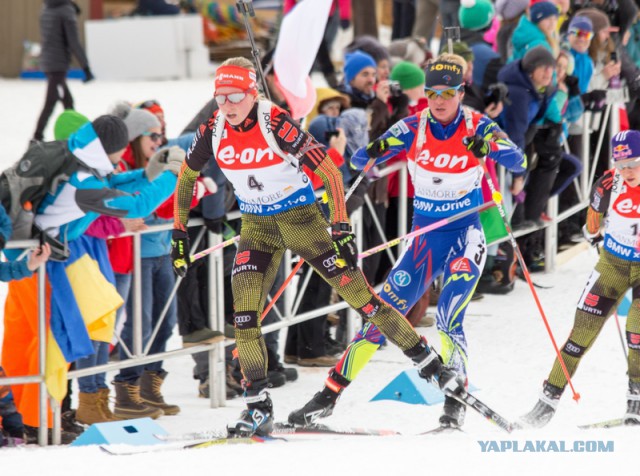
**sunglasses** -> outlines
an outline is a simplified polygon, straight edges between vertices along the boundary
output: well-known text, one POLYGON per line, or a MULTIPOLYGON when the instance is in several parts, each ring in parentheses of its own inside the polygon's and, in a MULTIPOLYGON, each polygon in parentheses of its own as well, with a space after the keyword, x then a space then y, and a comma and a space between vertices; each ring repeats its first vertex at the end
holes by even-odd
POLYGON ((463 85, 458 85, 460 86, 444 89, 438 90, 427 87, 425 87, 425 91, 427 98, 432 100, 438 97, 442 97, 445 101, 451 99, 456 95, 463 85))
POLYGON ((622 161, 618 163, 614 163, 614 166, 617 170, 634 169, 640 166, 640 158, 635 158, 637 159, 634 159, 622 161))
POLYGON ((593 32, 572 28, 569 33, 575 35, 577 38, 589 41, 593 38, 593 32))
POLYGON ((149 137, 152 141, 157 142, 162 140, 163 139, 163 135, 161 133, 151 132, 144 132, 140 135, 149 137))
POLYGON ((218 105, 224 105, 228 101, 233 104, 237 104, 245 99, 249 90, 244 91, 236 93, 224 94, 218 94, 214 95, 214 99, 218 105))

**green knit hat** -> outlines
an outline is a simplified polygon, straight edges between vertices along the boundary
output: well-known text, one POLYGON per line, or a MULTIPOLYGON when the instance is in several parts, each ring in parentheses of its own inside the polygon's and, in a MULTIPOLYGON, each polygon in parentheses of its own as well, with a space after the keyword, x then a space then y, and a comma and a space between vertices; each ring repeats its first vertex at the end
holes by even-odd
POLYGON ((488 0, 462 0, 458 15, 459 17, 460 26, 465 29, 477 31, 482 30, 490 26, 495 15, 494 5, 488 0))
MULTIPOLYGON (((467 63, 474 62, 474 53, 466 42, 458 41, 453 43, 453 54, 461 56, 467 63)), ((442 42, 442 46, 439 54, 448 53, 448 45, 446 42, 442 42)))
POLYGON ((424 86, 425 80, 425 73, 419 66, 413 63, 405 61, 402 61, 395 66, 391 72, 390 79, 399 83, 402 90, 408 90, 420 86, 424 86))
POLYGON ((87 117, 76 111, 71 109, 67 109, 58 116, 54 125, 54 140, 67 140, 71 134, 75 132, 83 125, 90 121, 87 117))

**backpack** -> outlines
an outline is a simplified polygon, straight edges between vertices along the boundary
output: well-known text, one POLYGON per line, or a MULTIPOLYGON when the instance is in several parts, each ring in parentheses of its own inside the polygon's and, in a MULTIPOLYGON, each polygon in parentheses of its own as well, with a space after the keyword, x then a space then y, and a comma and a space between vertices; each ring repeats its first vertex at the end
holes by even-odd
POLYGON ((35 142, 31 144, 25 154, 11 167, 3 171, 0 177, 0 200, 7 212, 13 226, 13 231, 10 238, 14 240, 34 238, 35 234, 33 228, 35 214, 42 202, 48 195, 53 196, 63 182, 68 181, 72 174, 76 172, 81 165, 79 161, 68 149, 66 141, 54 141, 50 142, 35 142))

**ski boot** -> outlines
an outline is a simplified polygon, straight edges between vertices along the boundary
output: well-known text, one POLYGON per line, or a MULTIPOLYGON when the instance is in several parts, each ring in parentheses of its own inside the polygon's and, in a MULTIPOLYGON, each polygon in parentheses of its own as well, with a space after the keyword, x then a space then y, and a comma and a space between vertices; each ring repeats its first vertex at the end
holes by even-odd
POLYGON ((523 427, 527 427, 540 428, 544 426, 551 420, 555 413, 564 389, 555 386, 545 381, 542 392, 537 403, 531 411, 520 418, 520 422, 523 427))
POLYGON ((331 415, 340 396, 344 389, 349 385, 350 381, 345 378, 334 369, 332 369, 329 374, 322 391, 315 394, 312 399, 301 408, 290 413, 288 420, 289 424, 304 426, 314 424, 318 419, 327 417, 331 415))
POLYGON ((632 382, 630 379, 629 384, 629 390, 627 394, 627 409, 626 413, 624 417, 624 421, 625 425, 640 425, 640 382, 632 382))
POLYGON ((445 400, 443 408, 443 412, 439 419, 440 426, 444 428, 459 428, 463 426, 466 412, 466 406, 454 398, 447 395, 445 396, 445 400))
POLYGON ((428 346, 424 337, 417 346, 404 352, 410 358, 411 358, 418 370, 419 375, 431 383, 436 382, 445 395, 464 395, 466 392, 464 382, 454 369, 443 365, 442 360, 438 353, 432 348, 428 346))
POLYGON ((268 383, 267 378, 259 381, 253 382, 245 386, 244 400, 247 405, 247 409, 243 410, 238 420, 227 427, 229 437, 250 437, 255 435, 260 436, 268 436, 273 430, 274 423, 273 414, 273 406, 269 394, 265 389, 268 383))

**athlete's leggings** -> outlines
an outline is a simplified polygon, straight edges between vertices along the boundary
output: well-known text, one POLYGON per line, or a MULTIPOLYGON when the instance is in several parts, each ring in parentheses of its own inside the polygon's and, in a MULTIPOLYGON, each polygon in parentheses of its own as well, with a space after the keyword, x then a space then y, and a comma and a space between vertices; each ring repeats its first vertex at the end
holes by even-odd
POLYGON ((267 361, 265 344, 260 328, 260 318, 268 292, 271 288, 276 272, 285 250, 289 249, 303 258, 364 318, 376 324, 389 339, 404 351, 414 348, 419 344, 420 337, 402 315, 386 304, 370 288, 360 269, 351 271, 336 266, 336 255, 328 229, 328 224, 316 203, 295 208, 270 216, 243 214, 240 239, 232 272, 232 288, 234 300, 234 315, 235 333, 240 363, 245 379, 251 382, 265 379, 267 374, 267 361))
MULTIPOLYGON (((460 228, 434 231, 420 236, 409 243, 389 274, 379 296, 405 316, 437 276, 443 274, 444 284, 438 301, 436 322, 442 345, 440 353, 446 365, 454 367, 464 379, 467 374, 467 343, 463 328, 464 314, 475 289, 486 259, 486 248, 484 236, 477 217, 461 227, 459 223, 453 224, 460 228)), ((350 344, 334 369, 349 382, 353 380, 385 340, 374 324, 366 323, 350 344)), ((415 215, 413 230, 429 224, 425 218, 415 215)))
MULTIPOLYGON (((628 347, 628 371, 629 379, 635 382, 640 381, 640 263, 621 259, 602 249, 599 260, 584 289, 576 310, 574 325, 561 353, 570 376, 574 374, 581 359, 592 346, 609 316, 613 314, 628 289, 632 289, 633 299, 627 319, 626 332, 628 347)), ((548 379, 548 383, 563 389, 567 382, 557 357, 548 379)))

